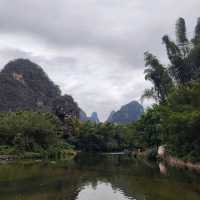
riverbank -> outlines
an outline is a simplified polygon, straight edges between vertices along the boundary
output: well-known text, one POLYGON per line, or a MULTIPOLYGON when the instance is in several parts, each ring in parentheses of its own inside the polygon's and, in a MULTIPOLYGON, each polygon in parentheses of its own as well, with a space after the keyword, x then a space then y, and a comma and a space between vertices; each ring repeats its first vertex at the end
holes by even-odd
POLYGON ((158 149, 156 148, 149 149, 141 151, 135 151, 131 153, 132 156, 143 159, 150 160, 155 160, 161 161, 167 166, 171 167, 175 167, 179 169, 183 169, 198 172, 196 173, 200 173, 200 163, 193 163, 192 161, 186 160, 181 159, 176 157, 169 154, 166 149, 165 146, 160 146, 158 149))
POLYGON ((159 146, 157 153, 157 158, 162 160, 168 165, 172 167, 180 168, 185 169, 186 169, 200 173, 200 163, 194 163, 188 160, 183 160, 174 156, 170 155, 167 150, 165 145, 161 146, 159 146))
POLYGON ((29 152, 25 152, 21 154, 12 154, 14 155, 2 154, 0 156, 0 162, 14 161, 19 160, 36 159, 56 159, 66 160, 71 159, 76 156, 78 152, 72 149, 67 149, 60 152, 56 153, 58 154, 52 155, 51 152, 41 153, 29 152))
POLYGON ((12 161, 17 159, 17 156, 11 155, 0 155, 0 161, 12 161))
POLYGON ((177 158, 170 155, 167 156, 163 158, 162 158, 165 163, 170 166, 173 167, 184 169, 189 169, 187 170, 195 171, 199 173, 200 173, 200 163, 194 163, 190 161, 185 161, 177 158))

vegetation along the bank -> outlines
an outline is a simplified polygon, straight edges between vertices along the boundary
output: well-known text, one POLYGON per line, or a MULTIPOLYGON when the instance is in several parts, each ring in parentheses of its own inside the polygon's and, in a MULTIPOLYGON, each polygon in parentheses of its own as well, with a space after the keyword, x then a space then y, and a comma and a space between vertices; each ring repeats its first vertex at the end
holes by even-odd
POLYGON ((22 112, 9 112, 0 114, 0 154, 7 155, 16 155, 20 158, 57 158, 64 157, 70 152, 71 146, 63 140, 63 127, 61 123, 57 117, 50 113, 33 112, 27 111, 22 112))

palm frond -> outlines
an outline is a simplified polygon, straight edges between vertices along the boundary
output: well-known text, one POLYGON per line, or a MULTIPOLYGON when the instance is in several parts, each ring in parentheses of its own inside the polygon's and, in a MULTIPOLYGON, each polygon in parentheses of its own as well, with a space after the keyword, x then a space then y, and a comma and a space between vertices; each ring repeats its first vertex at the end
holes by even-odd
POLYGON ((145 89, 143 94, 140 99, 142 103, 144 100, 145 99, 153 99, 157 101, 156 91, 155 91, 153 87, 149 89, 145 89))

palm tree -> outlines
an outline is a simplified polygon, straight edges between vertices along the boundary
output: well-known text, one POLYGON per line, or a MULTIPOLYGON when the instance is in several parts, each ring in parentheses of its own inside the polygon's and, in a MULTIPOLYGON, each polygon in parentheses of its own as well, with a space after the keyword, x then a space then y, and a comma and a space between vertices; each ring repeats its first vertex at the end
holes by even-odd
POLYGON ((141 99, 153 97, 156 101, 158 101, 162 102, 166 99, 168 92, 172 85, 172 81, 170 77, 169 76, 167 69, 163 66, 155 56, 148 52, 145 52, 145 66, 147 67, 144 72, 145 74, 145 79, 150 81, 153 83, 153 87, 150 89, 146 89, 141 99))

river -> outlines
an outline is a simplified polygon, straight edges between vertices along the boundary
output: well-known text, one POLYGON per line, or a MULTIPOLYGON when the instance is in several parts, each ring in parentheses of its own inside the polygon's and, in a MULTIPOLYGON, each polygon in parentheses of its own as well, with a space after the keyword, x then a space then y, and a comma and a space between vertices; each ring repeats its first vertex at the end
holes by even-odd
POLYGON ((174 168, 167 168, 161 163, 148 162, 131 158, 125 155, 105 155, 81 154, 71 161, 63 162, 42 162, 36 161, 5 164, 0 164, 0 199, 3 200, 200 200, 200 175, 184 170, 178 170, 174 168))

